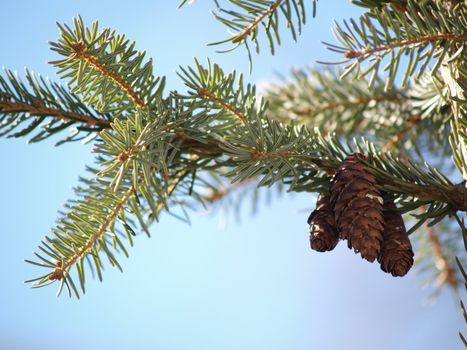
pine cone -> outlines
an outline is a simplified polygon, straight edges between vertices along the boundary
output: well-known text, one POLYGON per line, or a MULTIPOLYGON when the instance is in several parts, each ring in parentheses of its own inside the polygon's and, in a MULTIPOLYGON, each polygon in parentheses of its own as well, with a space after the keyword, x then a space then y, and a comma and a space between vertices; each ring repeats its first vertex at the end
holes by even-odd
POLYGON ((360 252, 361 256, 372 263, 379 256, 382 242, 383 241, 382 232, 384 228, 384 222, 382 212, 382 204, 383 200, 379 191, 376 187, 376 178, 365 170, 364 165, 357 159, 366 157, 361 154, 354 154, 347 157, 337 170, 331 183, 330 192, 330 198, 331 206, 334 210, 335 218, 342 239, 347 239, 349 248, 353 248, 356 252, 360 252))
POLYGON ((378 261, 381 265, 381 269, 385 272, 390 273, 394 276, 404 276, 409 271, 413 264, 414 260, 414 255, 411 243, 408 237, 401 214, 397 212, 395 204, 392 202, 385 202, 385 213, 384 211, 385 228, 383 232, 383 242, 380 256, 378 257, 378 261))
POLYGON ((335 248, 339 239, 339 234, 336 226, 334 214, 331 208, 329 200, 329 195, 320 195, 317 201, 316 209, 311 213, 307 221, 310 226, 310 243, 311 249, 321 252, 329 251, 335 248))

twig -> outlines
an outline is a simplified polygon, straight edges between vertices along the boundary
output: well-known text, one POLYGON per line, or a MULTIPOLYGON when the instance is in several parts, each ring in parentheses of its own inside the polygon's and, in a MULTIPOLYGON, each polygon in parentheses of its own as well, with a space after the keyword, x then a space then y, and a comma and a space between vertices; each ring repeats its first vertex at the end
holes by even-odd
POLYGON ((84 246, 83 246, 73 255, 69 258, 63 263, 60 262, 55 269, 49 276, 49 280, 60 280, 63 276, 65 271, 72 265, 81 257, 94 247, 95 243, 100 239, 107 229, 112 223, 116 217, 124 207, 127 202, 130 198, 135 192, 135 187, 132 185, 126 193, 118 203, 113 211, 109 213, 104 222, 100 227, 97 232, 92 235, 84 246))
POLYGON ((443 34, 432 35, 428 35, 418 38, 404 40, 390 44, 364 50, 355 51, 351 50, 344 52, 344 57, 348 59, 352 59, 357 58, 364 56, 368 56, 374 54, 378 52, 391 50, 400 47, 408 46, 409 45, 427 42, 439 41, 444 40, 459 41, 461 42, 466 40, 467 33, 463 33, 458 35, 451 33, 441 33, 443 34))
POLYGON ((101 119, 88 115, 69 111, 65 111, 55 108, 48 107, 40 101, 36 101, 32 104, 21 103, 19 102, 4 101, 0 100, 0 113, 6 113, 25 112, 35 116, 48 116, 63 120, 78 121, 90 125, 97 125, 105 128, 110 127, 111 121, 105 119, 101 119))
POLYGON ((455 289, 458 287, 459 283, 455 268, 450 264, 443 251, 442 245, 439 239, 438 234, 434 227, 428 225, 425 221, 424 227, 428 235, 428 238, 431 245, 435 262, 435 266, 439 272, 439 276, 438 280, 441 285, 447 284, 455 289))
POLYGON ((69 58, 76 58, 84 61, 93 68, 98 71, 105 76, 109 78, 124 91, 129 95, 135 105, 141 108, 145 107, 146 105, 143 99, 138 95, 134 89, 130 86, 119 76, 113 72, 108 69, 104 64, 99 62, 98 59, 88 53, 83 43, 78 43, 71 46, 76 51, 69 58))
POLYGON ((242 41, 251 34, 254 30, 264 19, 265 18, 270 15, 275 11, 277 7, 279 7, 284 0, 277 0, 276 2, 271 5, 268 9, 255 18, 255 20, 247 27, 240 33, 236 35, 235 36, 232 41, 232 43, 237 43, 242 41))

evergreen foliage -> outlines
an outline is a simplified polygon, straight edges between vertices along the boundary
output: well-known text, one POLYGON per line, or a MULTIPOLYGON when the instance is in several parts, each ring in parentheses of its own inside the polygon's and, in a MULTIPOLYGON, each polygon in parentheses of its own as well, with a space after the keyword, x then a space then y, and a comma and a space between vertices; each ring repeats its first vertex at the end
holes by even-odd
MULTIPOLYGON (((78 296, 84 292, 89 269, 102 281, 104 260, 121 270, 118 254, 128 255, 127 249, 138 232, 149 234, 149 227, 164 212, 189 221, 187 211, 200 205, 209 205, 231 195, 230 202, 237 206, 245 190, 256 194, 256 188, 273 186, 293 191, 327 193, 334 174, 348 156, 357 153, 366 154, 357 160, 375 180, 376 191, 383 193, 411 223, 410 234, 416 231, 421 243, 425 236, 431 251, 419 243, 422 260, 436 260, 435 277, 443 285, 457 286, 460 277, 467 281, 464 268, 467 233, 464 220, 467 209, 467 147, 466 66, 467 8, 462 1, 386 1, 361 0, 353 2, 367 11, 358 19, 336 25, 335 32, 339 45, 325 44, 342 57, 344 66, 335 70, 310 68, 294 71, 290 77, 268 87, 262 98, 243 75, 236 72, 225 73, 218 64, 194 62, 190 67, 180 67, 178 75, 187 88, 185 92, 165 91, 165 78, 154 75, 152 61, 124 36, 108 28, 100 29, 96 22, 87 28, 80 17, 74 19, 73 25, 59 24, 60 38, 49 45, 60 57, 52 63, 67 83, 67 88, 26 71, 25 81, 7 69, 0 78, 0 136, 20 137, 32 134, 31 142, 38 142, 70 128, 71 134, 57 143, 95 139, 96 162, 89 170, 90 174, 76 189, 76 197, 67 203, 50 235, 43 239, 31 263, 46 268, 46 273, 29 281, 38 288, 58 281, 59 289, 78 296), (452 264, 454 255, 461 274, 457 275, 452 264)), ((229 0, 216 2, 215 18, 234 31, 233 36, 216 44, 253 45, 258 53, 263 40, 268 42, 272 54, 280 41, 280 22, 287 27, 295 40, 309 15, 315 16, 317 2, 297 0, 229 0)))

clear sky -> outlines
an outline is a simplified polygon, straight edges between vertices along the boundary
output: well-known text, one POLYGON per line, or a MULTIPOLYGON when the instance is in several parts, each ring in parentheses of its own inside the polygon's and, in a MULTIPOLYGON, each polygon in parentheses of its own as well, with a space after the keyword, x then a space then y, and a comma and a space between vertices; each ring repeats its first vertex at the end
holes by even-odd
MULTIPOLYGON (((322 254, 309 250, 306 219, 314 204, 314 195, 285 195, 264 207, 254 217, 245 207, 240 222, 231 214, 225 221, 218 212, 193 214, 191 227, 168 216, 152 228, 153 238, 138 237, 128 259, 121 258, 124 274, 108 267, 102 283, 88 279, 86 295, 80 300, 55 297, 55 287, 32 290, 22 282, 37 275, 37 270, 23 262, 54 223, 57 211, 72 194, 72 188, 93 158, 89 146, 76 144, 53 148, 53 140, 39 144, 27 145, 25 139, 0 139, 0 217, 1 225, 0 276, 0 350, 36 349, 41 350, 101 350, 140 349, 189 350, 240 349, 244 350, 315 349, 403 350, 408 349, 462 349, 456 332, 464 326, 456 298, 445 292, 435 303, 427 303, 428 291, 421 289, 421 279, 414 269, 403 279, 395 279, 379 270, 379 266, 365 262, 341 244, 333 252, 322 254)), ((233 68, 248 73, 247 58, 242 49, 230 54, 218 54, 204 44, 226 38, 225 29, 214 21, 208 11, 211 1, 200 1, 177 12, 175 1, 161 0, 105 1, 1 0, 0 5, 0 65, 22 72, 25 66, 56 80, 54 69, 46 63, 56 57, 48 48, 47 41, 57 39, 56 21, 70 23, 73 15, 80 14, 88 24, 95 19, 129 36, 155 60, 156 73, 167 76, 169 89, 183 89, 175 74, 178 65, 192 64, 194 56, 203 59, 208 56, 229 70, 233 68)), ((333 41, 330 27, 333 20, 357 16, 360 10, 346 1, 320 1, 318 8, 318 18, 309 22, 296 45, 289 40, 287 31, 282 37, 284 44, 273 57, 265 51, 254 59, 254 71, 248 80, 261 84, 274 79, 274 74, 335 57, 325 50, 319 41, 333 41)))

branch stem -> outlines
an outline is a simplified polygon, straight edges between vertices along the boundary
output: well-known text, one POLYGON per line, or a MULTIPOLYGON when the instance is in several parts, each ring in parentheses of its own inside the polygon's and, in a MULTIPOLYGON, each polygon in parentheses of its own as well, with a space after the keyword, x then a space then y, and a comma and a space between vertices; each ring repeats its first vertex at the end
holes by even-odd
POLYGON ((125 205, 131 197, 135 192, 135 187, 132 185, 126 193, 118 203, 115 208, 106 218, 104 222, 100 227, 97 232, 90 237, 86 244, 79 249, 76 253, 69 258, 63 263, 58 264, 54 271, 49 275, 49 280, 60 280, 66 271, 81 257, 82 257, 95 246, 96 242, 103 236, 108 227, 112 224, 116 217, 121 211, 125 205))
POLYGON ((36 101, 32 104, 13 102, 6 100, 0 100, 0 113, 6 113, 25 112, 35 116, 48 116, 67 121, 78 121, 90 125, 100 126, 105 128, 110 127, 111 121, 104 119, 100 119, 89 115, 68 111, 64 111, 60 109, 48 107, 40 101, 36 101))
POLYGON ((456 272, 454 268, 450 263, 446 257, 443 251, 442 245, 439 239, 438 234, 433 226, 429 226, 426 222, 424 226, 428 235, 429 242, 431 243, 436 268, 437 268, 440 274, 439 278, 439 282, 441 285, 448 284, 453 288, 457 288, 459 283, 456 272))
POLYGON ((268 16, 269 16, 281 5, 284 0, 277 0, 265 11, 255 18, 255 20, 248 25, 243 31, 233 37, 232 43, 236 43, 241 42, 251 35, 252 33, 261 22, 268 16))
POLYGON ((215 103, 220 107, 225 110, 235 115, 244 125, 247 121, 247 117, 242 113, 235 108, 230 104, 224 101, 223 100, 206 89, 199 89, 198 92, 199 96, 215 103))
POLYGON ((87 52, 85 46, 81 43, 77 43, 72 46, 75 51, 69 58, 77 58, 84 61, 91 67, 110 79, 123 91, 128 94, 131 99, 136 106, 143 109, 146 105, 144 101, 128 83, 114 72, 110 71, 104 64, 98 61, 98 59, 87 52))
POLYGON ((407 46, 415 44, 445 40, 457 41, 461 42, 466 40, 467 36, 467 33, 456 34, 452 33, 442 33, 440 34, 432 35, 428 35, 418 38, 409 39, 396 42, 391 44, 357 51, 351 50, 344 52, 344 58, 350 59, 369 56, 382 51, 387 51, 395 49, 395 48, 407 46))
POLYGON ((291 112, 297 115, 302 116, 309 116, 311 117, 319 113, 329 111, 333 111, 341 107, 344 108, 353 107, 361 105, 367 105, 372 102, 397 102, 405 100, 399 95, 393 94, 395 95, 390 95, 374 96, 366 98, 360 98, 355 100, 338 103, 330 103, 324 104, 315 108, 306 108, 294 110, 292 108, 291 112))

